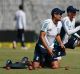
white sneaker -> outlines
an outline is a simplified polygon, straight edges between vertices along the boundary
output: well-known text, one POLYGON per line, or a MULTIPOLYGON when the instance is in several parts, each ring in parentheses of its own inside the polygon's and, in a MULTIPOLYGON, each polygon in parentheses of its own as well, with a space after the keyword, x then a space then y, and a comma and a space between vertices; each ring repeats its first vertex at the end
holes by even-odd
POLYGON ((21 49, 28 50, 28 48, 26 47, 21 47, 21 49))

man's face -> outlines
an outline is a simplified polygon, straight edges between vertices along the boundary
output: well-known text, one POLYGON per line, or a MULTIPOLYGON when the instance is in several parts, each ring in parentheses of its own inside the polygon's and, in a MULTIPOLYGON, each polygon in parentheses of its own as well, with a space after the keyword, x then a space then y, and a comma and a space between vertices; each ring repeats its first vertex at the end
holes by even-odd
POLYGON ((54 14, 54 18, 58 21, 60 21, 61 20, 62 14, 58 13, 56 14, 54 14))
POLYGON ((71 19, 75 18, 76 14, 76 12, 70 12, 68 13, 70 17, 71 18, 73 18, 71 19))

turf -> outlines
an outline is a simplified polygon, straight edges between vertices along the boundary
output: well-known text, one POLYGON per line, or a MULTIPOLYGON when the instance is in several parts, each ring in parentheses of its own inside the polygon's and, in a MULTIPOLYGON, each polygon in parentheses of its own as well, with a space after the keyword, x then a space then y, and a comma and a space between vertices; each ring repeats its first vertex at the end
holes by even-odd
POLYGON ((33 55, 34 47, 33 49, 23 50, 19 48, 15 49, 7 48, 0 48, 0 74, 80 74, 80 47, 78 47, 74 50, 72 50, 68 49, 67 51, 67 55, 64 57, 63 58, 61 62, 61 68, 56 70, 45 68, 47 69, 42 69, 44 68, 40 69, 34 70, 31 71, 27 69, 13 69, 7 70, 2 68, 5 64, 7 59, 11 59, 14 63, 14 61, 18 61, 21 60, 22 57, 27 56, 28 56, 31 61, 33 57, 33 55), (65 68, 65 66, 69 66, 69 70, 65 70, 64 66, 65 68))

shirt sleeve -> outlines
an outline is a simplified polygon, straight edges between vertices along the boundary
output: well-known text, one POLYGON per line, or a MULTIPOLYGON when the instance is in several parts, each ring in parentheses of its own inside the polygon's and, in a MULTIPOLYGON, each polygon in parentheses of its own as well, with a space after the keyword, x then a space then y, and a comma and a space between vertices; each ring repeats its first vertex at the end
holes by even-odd
POLYGON ((47 32, 48 28, 48 23, 47 22, 43 22, 42 26, 41 31, 47 32))
POLYGON ((60 34, 62 26, 62 22, 59 22, 58 25, 57 29, 58 33, 59 34, 60 34))
POLYGON ((65 20, 63 23, 64 30, 66 31, 68 35, 70 35, 80 30, 80 26, 77 27, 73 29, 70 29, 69 25, 69 21, 65 20))

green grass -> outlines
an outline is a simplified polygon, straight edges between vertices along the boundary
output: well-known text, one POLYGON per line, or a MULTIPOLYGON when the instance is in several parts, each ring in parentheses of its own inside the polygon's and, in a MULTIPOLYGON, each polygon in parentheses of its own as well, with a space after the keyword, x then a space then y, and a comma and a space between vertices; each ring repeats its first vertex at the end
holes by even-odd
POLYGON ((0 74, 80 74, 80 47, 79 47, 74 50, 69 50, 68 48, 67 53, 68 54, 64 57, 63 58, 61 62, 61 68, 56 70, 50 69, 43 69, 33 70, 31 71, 27 69, 14 69, 6 70, 2 68, 1 67, 3 67, 4 66, 7 59, 11 59, 14 63, 14 61, 19 61, 22 57, 27 56, 28 56, 31 61, 33 57, 33 55, 34 47, 33 49, 23 50, 18 48, 16 49, 4 48, 0 48, 0 69, 0 74), (65 66, 69 66, 70 67, 69 70, 65 70, 64 68, 65 66))

